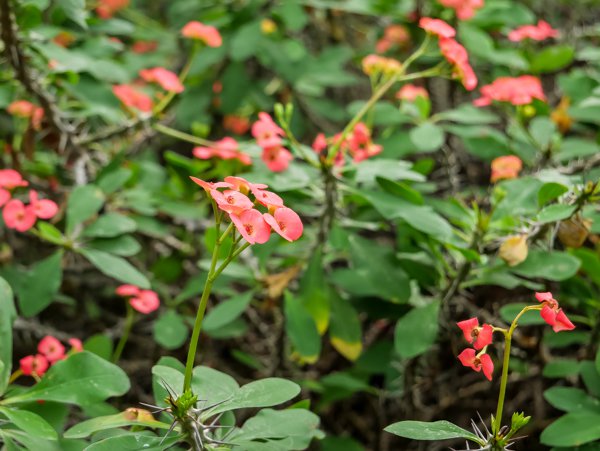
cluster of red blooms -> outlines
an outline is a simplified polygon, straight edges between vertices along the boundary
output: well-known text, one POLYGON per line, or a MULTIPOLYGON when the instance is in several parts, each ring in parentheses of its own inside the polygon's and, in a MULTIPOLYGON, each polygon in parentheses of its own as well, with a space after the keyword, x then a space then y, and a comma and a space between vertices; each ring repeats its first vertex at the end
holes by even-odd
POLYGON ((126 8, 129 4, 129 0, 100 0, 96 8, 96 12, 99 17, 103 19, 109 19, 113 17, 119 10, 126 8))
POLYGON ((260 112, 258 121, 254 122, 251 129, 252 136, 256 139, 257 144, 262 148, 262 159, 270 170, 276 172, 280 172, 286 170, 290 162, 293 158, 292 154, 284 147, 282 138, 285 136, 284 130, 279 127, 268 114, 264 112, 260 112))
MULTIPOLYGON (((20 369, 23 375, 29 376, 40 377, 45 373, 50 366, 57 362, 66 358, 67 354, 65 347, 59 340, 52 336, 47 335, 39 343, 37 348, 38 354, 26 356, 20 360, 20 369)), ((76 338, 72 338, 67 341, 71 347, 70 353, 81 352, 83 348, 82 342, 76 338)))
MULTIPOLYGON (((153 105, 153 98, 139 89, 140 83, 135 83, 129 84, 114 85, 112 89, 114 94, 125 106, 147 113, 152 111, 153 105)), ((177 93, 183 92, 184 87, 179 78, 174 72, 162 67, 160 67, 140 70, 139 74, 142 81, 159 85, 162 89, 168 92, 177 93)), ((202 42, 208 46, 213 47, 219 47, 222 43, 222 39, 219 32, 215 27, 203 24, 197 21, 193 21, 188 23, 182 28, 181 33, 184 37, 202 42)))
MULTIPOLYGON (((370 130, 364 123, 360 122, 353 128, 351 133, 343 140, 339 147, 339 150, 336 156, 335 165, 341 167, 345 161, 344 155, 347 153, 352 157, 354 162, 358 163, 364 160, 381 153, 383 149, 381 145, 373 143, 370 130)), ((320 155, 332 144, 337 144, 341 138, 341 134, 339 133, 328 139, 323 133, 319 133, 315 139, 312 145, 313 150, 320 155)))
POLYGON ((254 184, 240 177, 226 176, 223 182, 210 183, 194 177, 190 178, 205 190, 214 201, 219 209, 227 214, 243 238, 250 244, 262 244, 268 241, 270 237, 271 229, 288 241, 294 241, 300 238, 303 232, 303 224, 297 213, 285 206, 283 200, 276 194, 265 189, 269 187, 264 184, 254 184), (266 207, 269 212, 261 213, 257 208, 259 204, 266 207), (249 198, 250 193, 254 196, 254 201, 249 198), (218 191, 224 187, 225 191, 218 191))
POLYGON ((426 89, 422 87, 411 84, 406 84, 396 93, 395 97, 399 100, 407 101, 410 102, 414 102, 419 96, 425 99, 429 99, 429 95, 426 89))
POLYGON ((159 298, 156 292, 142 289, 134 285, 125 284, 118 287, 115 291, 116 294, 127 299, 132 308, 143 314, 148 314, 158 309, 160 302, 159 298))
MULTIPOLYGON (((483 371, 487 379, 491 380, 494 367, 491 357, 486 353, 488 345, 492 344, 492 338, 494 329, 491 325, 487 324, 480 326, 477 318, 472 318, 457 323, 458 327, 462 330, 466 340, 473 345, 473 348, 468 348, 462 351, 458 356, 458 358, 464 366, 472 368, 476 372, 483 371)), ((554 332, 559 332, 565 330, 572 330, 576 327, 568 318, 550 292, 535 293, 536 299, 543 304, 540 314, 547 324, 553 327, 554 332)))
POLYGON ((448 8, 454 9, 459 20, 467 20, 473 17, 476 10, 481 8, 485 5, 483 0, 438 0, 440 4, 448 8))
POLYGON ((383 75, 388 76, 396 74, 402 70, 402 64, 398 61, 394 59, 380 56, 379 55, 371 54, 362 59, 362 68, 364 73, 370 77, 374 76, 383 75))
POLYGON ((500 77, 490 84, 483 86, 480 90, 482 96, 472 103, 476 106, 485 106, 490 105, 493 101, 506 102, 516 105, 525 105, 530 103, 536 98, 542 101, 546 100, 541 83, 540 79, 534 76, 527 75, 516 77, 500 77))
POLYGON ((559 33, 558 30, 553 29, 551 25, 545 21, 540 20, 537 25, 526 25, 511 31, 508 35, 509 41, 518 42, 528 39, 538 41, 542 41, 546 39, 557 37, 559 33))
POLYGON ((29 119, 31 125, 35 130, 39 130, 41 127, 41 122, 44 116, 44 112, 43 108, 39 107, 28 101, 24 100, 17 100, 8 105, 7 112, 13 116, 22 118, 29 119))
POLYGON ((247 133, 250 128, 250 120, 246 117, 235 115, 225 115, 223 119, 223 125, 224 129, 232 132, 238 135, 243 135, 247 133))
POLYGON ((491 182, 494 183, 500 180, 517 178, 523 166, 522 161, 519 157, 512 155, 498 157, 491 162, 491 182))
POLYGON ((20 187, 25 187, 29 185, 16 170, 9 169, 0 170, 0 207, 4 206, 2 216, 6 227, 16 230, 20 232, 25 232, 33 227, 38 219, 51 219, 58 211, 58 207, 55 202, 45 199, 38 199, 38 193, 34 190, 29 190, 29 199, 30 203, 26 205, 19 199, 12 198, 13 191, 20 187))
POLYGON ((440 52, 453 68, 453 76, 460 81, 467 90, 473 90, 477 85, 478 80, 469 62, 468 54, 465 48, 454 39, 456 32, 454 28, 442 20, 424 17, 419 20, 419 26, 427 32, 438 37, 440 52))
POLYGON ((193 149, 193 154, 196 158, 203 159, 207 159, 216 158, 226 160, 236 159, 245 165, 252 165, 252 158, 247 154, 239 150, 239 145, 236 140, 230 137, 226 137, 216 142, 210 147, 204 147, 200 146, 193 149))
POLYGON ((410 34, 406 27, 402 25, 393 24, 385 28, 383 37, 377 41, 375 48, 377 53, 385 53, 394 48, 404 48, 410 41, 410 34))

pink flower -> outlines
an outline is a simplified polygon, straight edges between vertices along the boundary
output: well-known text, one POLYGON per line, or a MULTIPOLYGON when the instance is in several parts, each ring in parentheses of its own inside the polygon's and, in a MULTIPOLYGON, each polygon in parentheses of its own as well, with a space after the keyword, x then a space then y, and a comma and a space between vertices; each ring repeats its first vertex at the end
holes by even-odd
POLYGON ((225 130, 228 130, 238 135, 243 135, 249 131, 250 127, 250 120, 246 117, 235 115, 225 115, 223 119, 223 126, 225 130))
POLYGON ((261 158, 266 165, 271 171, 276 172, 280 172, 284 171, 288 168, 290 161, 294 159, 292 155, 285 147, 272 147, 268 148, 264 148, 262 153, 261 158))
POLYGON ((481 327, 479 327, 479 323, 477 318, 472 318, 457 323, 457 326, 462 330, 466 340, 473 345, 476 350, 480 350, 492 343, 493 328, 490 324, 485 324, 481 327))
POLYGON ((546 21, 540 20, 537 25, 526 25, 511 31, 508 35, 508 40, 515 42, 519 42, 527 39, 531 39, 537 41, 542 41, 546 39, 557 37, 559 33, 558 30, 552 28, 546 21))
POLYGON ((199 40, 203 42, 210 47, 220 47, 222 44, 222 38, 219 32, 215 27, 203 24, 197 21, 191 21, 182 28, 181 32, 184 37, 199 40))
POLYGON ((482 96, 473 102, 475 106, 485 106, 490 105, 492 101, 507 102, 516 105, 525 105, 530 103, 536 98, 543 101, 546 100, 540 80, 536 76, 524 75, 519 77, 502 77, 498 78, 492 83, 484 86, 480 89, 482 96))
POLYGON ((156 292, 149 290, 141 290, 138 294, 130 298, 129 302, 132 308, 139 312, 144 314, 148 314, 158 309, 160 302, 159 298, 156 292))
POLYGON ((484 353, 479 355, 477 355, 475 350, 471 348, 467 348, 459 354, 458 358, 464 366, 472 368, 474 371, 479 372, 483 369, 483 372, 486 378, 491 381, 494 367, 493 362, 489 355, 484 353))
POLYGON ((506 179, 513 179, 518 177, 519 173, 522 169, 522 162, 520 158, 513 155, 509 155, 507 156, 502 156, 494 159, 491 164, 491 183, 495 183, 499 180, 506 179))
POLYGON ((475 10, 482 8, 484 5, 484 0, 438 0, 440 4, 446 7, 454 9, 459 20, 467 20, 473 17, 475 10))
POLYGON ((36 110, 37 106, 30 102, 25 100, 17 100, 8 105, 7 109, 8 113, 14 116, 24 118, 31 118, 36 110))
POLYGON ((76 338, 71 338, 67 341, 71 347, 71 352, 75 352, 74 353, 83 351, 83 345, 80 339, 76 338))
POLYGON ((545 292, 543 293, 535 293, 535 297, 539 302, 543 303, 543 307, 540 313, 542 318, 550 325, 553 327, 554 332, 557 332, 565 330, 572 330, 576 327, 568 318, 561 308, 559 308, 558 300, 554 299, 551 292, 545 292))
POLYGON ((23 187, 28 186, 29 183, 23 179, 21 175, 16 171, 12 169, 2 169, 0 172, 0 188, 4 188, 8 190, 14 189, 18 187, 23 187))
POLYGON ((128 284, 123 284, 125 285, 120 285, 115 291, 116 294, 123 297, 135 296, 139 294, 140 292, 140 288, 136 286, 128 284))
POLYGON ((184 87, 179 78, 175 73, 162 67, 157 67, 149 69, 144 69, 139 72, 141 78, 147 82, 159 84, 163 89, 169 92, 180 93, 184 91, 184 87))
POLYGON ((215 157, 225 160, 237 159, 244 164, 248 165, 252 163, 251 158, 246 154, 239 150, 239 145, 235 139, 228 137, 226 137, 214 143, 214 146, 210 147, 205 147, 201 146, 193 148, 193 154, 196 158, 203 159, 209 159, 215 157))
POLYGON ((371 133, 367 126, 364 123, 360 122, 354 128, 352 133, 345 143, 353 160, 357 163, 378 154, 382 152, 382 146, 373 143, 371 139, 371 133))
POLYGON ((135 89, 130 85, 123 84, 121 85, 115 85, 111 88, 114 94, 125 106, 136 109, 143 112, 149 112, 152 110, 153 104, 151 97, 140 91, 135 89))
POLYGON ((56 362, 65 358, 65 348, 59 340, 52 336, 47 335, 39 342, 37 350, 41 354, 52 364, 56 362))
POLYGON ((395 25, 389 25, 384 31, 384 35, 376 44, 376 49, 377 53, 384 53, 396 46, 399 47, 403 47, 410 42, 410 35, 406 27, 399 25, 393 24, 395 25))
POLYGON ((96 8, 96 12, 100 18, 104 19, 108 19, 113 17, 115 13, 129 5, 129 0, 100 0, 99 4, 96 8))
POLYGON ((40 377, 44 375, 47 370, 49 366, 49 361, 42 355, 38 354, 36 355, 30 355, 20 359, 20 369, 24 375, 28 376, 33 375, 40 377))
POLYGON ((252 209, 253 203, 246 195, 234 190, 228 190, 221 192, 214 189, 210 191, 211 195, 216 202, 218 207, 222 210, 230 213, 239 215, 246 210, 252 209))
POLYGON ((476 87, 478 80, 468 60, 468 54, 465 48, 455 40, 451 38, 439 39, 440 52, 453 67, 453 77, 459 80, 467 90, 472 90, 476 87))
POLYGON ((58 207, 56 203, 50 200, 46 199, 39 200, 37 192, 34 190, 30 190, 29 194, 30 202, 29 206, 33 211, 36 216, 41 219, 50 219, 55 216, 58 211, 58 207))
POLYGON ((8 228, 16 230, 20 232, 25 232, 34 226, 37 219, 34 210, 29 206, 25 206, 22 201, 15 199, 11 199, 5 206, 2 213, 5 224, 8 228))
POLYGON ((0 207, 1 207, 11 199, 11 194, 9 191, 2 188, 0 188, 0 207))
POLYGON ((239 191, 246 195, 252 190, 256 189, 260 190, 268 188, 268 185, 264 184, 256 184, 252 183, 241 177, 228 176, 224 178, 224 182, 229 184, 232 189, 239 191))
POLYGON ((419 27, 423 29, 427 32, 431 34, 435 35, 439 38, 451 38, 455 37, 456 33, 455 29, 443 20, 430 18, 428 17, 422 17, 419 22, 419 27))
POLYGON ((291 242, 300 238, 303 232, 303 224, 298 214, 291 209, 286 207, 282 207, 276 209, 273 215, 266 213, 263 215, 264 219, 273 229, 277 233, 285 239, 291 242))
POLYGON ((247 209, 238 214, 230 214, 230 218, 243 238, 251 244, 262 244, 268 241, 270 234, 270 228, 262 214, 257 209, 247 209))
POLYGON ((207 182, 195 177, 191 176, 189 177, 192 181, 200 186, 206 190, 204 191, 210 192, 211 190, 215 190, 219 188, 232 188, 232 184, 225 182, 207 182))
POLYGON ((395 97, 400 100, 404 100, 406 101, 413 102, 419 97, 426 99, 430 98, 427 91, 425 88, 411 84, 406 84, 396 93, 395 97))
POLYGON ((260 112, 258 115, 260 119, 252 125, 251 131, 252 135, 256 140, 258 145, 264 148, 268 148, 281 146, 282 142, 281 136, 282 138, 285 133, 273 120, 270 115, 264 112, 260 112))
POLYGON ((312 145, 313 150, 318 154, 321 154, 323 151, 327 149, 328 143, 327 145, 327 140, 324 134, 323 133, 319 133, 315 138, 312 145))
POLYGON ((266 190, 260 189, 253 187, 252 192, 255 197, 257 202, 270 209, 275 208, 283 207, 284 203, 281 197, 274 193, 266 190))

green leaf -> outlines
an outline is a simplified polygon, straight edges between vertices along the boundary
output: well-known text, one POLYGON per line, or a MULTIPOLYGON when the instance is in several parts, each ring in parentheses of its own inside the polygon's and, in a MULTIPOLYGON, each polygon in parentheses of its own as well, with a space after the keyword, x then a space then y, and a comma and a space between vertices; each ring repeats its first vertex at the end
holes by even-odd
POLYGON ((162 315, 154 322, 153 329, 154 337, 158 344, 170 350, 176 349, 182 346, 186 341, 189 334, 189 330, 183 318, 174 310, 169 310, 162 315))
POLYGON ((541 278, 554 281, 563 281, 575 275, 580 267, 580 261, 575 257, 564 252, 535 250, 536 251, 530 251, 526 260, 520 264, 512 268, 511 271, 521 276, 533 278, 541 278))
POLYGON ((20 429, 33 436, 48 440, 57 440, 58 436, 56 432, 48 422, 38 415, 32 412, 10 408, 0 407, 0 414, 3 414, 11 422, 20 429))
POLYGON ((83 29, 87 29, 87 25, 86 20, 88 14, 86 10, 85 0, 56 0, 55 5, 62 10, 65 16, 83 28, 83 29))
POLYGON ((440 148, 444 142, 445 137, 443 128, 429 122, 425 122, 418 126, 411 129, 409 133, 410 139, 413 144, 419 151, 426 152, 431 152, 440 148))
POLYGON ((231 58, 234 61, 242 61, 254 55, 260 49, 259 45, 263 38, 260 27, 260 21, 254 21, 238 28, 230 41, 230 45, 229 49, 231 58))
POLYGON ((254 291, 247 291, 221 302, 210 310, 203 321, 203 329, 208 333, 215 331, 229 324, 242 315, 254 297, 254 291))
POLYGON ((115 238, 100 238, 92 240, 86 243, 86 247, 92 248, 123 257, 130 257, 136 255, 141 250, 141 246, 137 240, 130 235, 123 235, 115 238))
MULTIPOLYGON (((554 157, 557 160, 562 163, 566 163, 574 159, 588 157, 597 154, 600 150, 600 146, 596 143, 590 140, 586 140, 578 138, 566 138, 561 144, 559 150, 554 157)), ((595 110, 595 114, 599 113, 595 110)), ((597 119, 597 116, 593 117, 597 119)))
POLYGON ((541 149, 547 149, 552 141, 553 136, 556 131, 556 126, 554 122, 548 117, 543 116, 539 116, 534 118, 531 122, 529 126, 529 130, 532 137, 538 144, 541 149))
POLYGON ((286 402, 298 395, 300 392, 300 387, 295 383, 286 379, 276 378, 266 378, 248 383, 237 390, 231 399, 223 403, 208 411, 207 415, 212 416, 222 412, 244 408, 255 408, 268 407, 286 402))
POLYGON ((79 423, 74 426, 65 432, 64 437, 70 439, 85 438, 96 432, 105 430, 125 427, 130 426, 141 426, 150 428, 169 429, 170 425, 159 421, 146 419, 137 417, 134 412, 129 412, 125 411, 117 414, 93 418, 79 423))
POLYGON ((554 407, 562 411, 568 412, 577 411, 589 411, 592 413, 600 414, 600 401, 591 397, 583 390, 571 387, 552 387, 544 392, 544 398, 554 407))
POLYGON ((60 231, 53 225, 47 222, 43 221, 38 221, 37 225, 40 235, 43 239, 57 245, 63 245, 65 241, 65 238, 60 231))
POLYGON ((440 301, 435 301, 423 307, 415 308, 401 318, 396 324, 394 342, 396 350, 401 357, 405 359, 415 357, 424 353, 435 343, 438 331, 438 317, 440 305, 440 301))
POLYGON ((326 283, 323 270, 322 253, 321 247, 312 254, 307 267, 300 281, 300 288, 298 297, 307 311, 313 318, 318 331, 322 335, 327 330, 330 319, 330 311, 329 288, 326 283))
POLYGON ((101 401, 109 397, 122 395, 129 390, 130 384, 126 374, 117 366, 91 353, 84 351, 72 355, 67 358, 54 364, 44 376, 40 382, 25 392, 3 400, 3 404, 7 405, 37 400, 54 401, 64 403, 80 405, 87 405, 101 401))
POLYGON ((76 250, 85 257, 104 274, 115 279, 128 284, 132 284, 144 289, 150 289, 150 283, 147 278, 126 260, 120 257, 112 255, 102 251, 88 248, 80 248, 76 250))
POLYGON ((542 433, 540 439, 541 443, 551 446, 577 446, 600 439, 600 414, 596 414, 588 412, 571 412, 561 417, 546 428, 542 433))
POLYGON ((207 405, 212 405, 229 399, 239 390, 239 386, 235 379, 227 374, 208 367, 198 366, 193 369, 192 382, 192 388, 194 393, 198 394, 199 399, 208 399, 207 405))
POLYGON ((548 182, 543 185, 540 189, 538 193, 538 205, 541 207, 554 200, 563 194, 569 191, 569 188, 562 184, 553 182, 548 182))
POLYGON ((541 224, 561 221, 570 218, 574 214, 577 209, 577 205, 555 204, 547 206, 541 210, 538 216, 538 220, 541 224))
POLYGON ((357 312, 348 300, 341 297, 334 292, 331 292, 331 301, 332 313, 329 333, 331 342, 334 348, 349 360, 354 361, 359 357, 362 351, 362 337, 361 324, 357 312))
POLYGON ((457 108, 441 112, 436 116, 441 120, 446 120, 458 123, 474 125, 481 124, 493 124, 499 122, 499 117, 490 112, 468 104, 462 104, 457 108))
POLYGON ((574 53, 574 48, 568 45, 558 45, 546 47, 538 52, 536 52, 530 63, 530 70, 534 73, 545 73, 557 71, 569 65, 573 60, 575 52, 574 53))
POLYGON ((87 237, 104 238, 110 238, 114 237, 135 231, 137 227, 136 222, 126 216, 116 213, 108 213, 101 216, 89 226, 84 229, 83 236, 87 237))
POLYGON ((555 359, 546 364, 544 368, 542 373, 544 377, 551 378, 562 378, 579 374, 580 370, 580 364, 577 360, 571 359, 555 359))
POLYGON ((293 297, 290 293, 286 291, 284 299, 284 313, 286 321, 285 331, 297 353, 308 363, 312 363, 316 362, 321 351, 321 337, 318 331, 314 320, 301 301, 297 298, 293 297))
POLYGON ((181 441, 180 435, 170 436, 165 439, 161 436, 156 436, 147 432, 139 432, 137 433, 126 433, 96 441, 85 448, 85 451, 137 451, 141 450, 148 451, 161 451, 172 448, 177 442, 181 441))
POLYGON ((93 185, 84 185, 75 188, 71 193, 68 200, 66 212, 66 230, 69 235, 74 231, 74 227, 89 219, 100 210, 104 203, 105 197, 101 190, 93 185))
POLYGON ((412 164, 407 161, 386 159, 381 158, 363 161, 356 169, 355 182, 372 185, 377 177, 381 177, 387 179, 396 181, 399 180, 404 180, 418 182, 424 182, 426 179, 423 175, 411 170, 412 164))
POLYGON ((599 348, 596 354, 595 362, 595 366, 598 373, 600 374, 600 348, 599 348))
POLYGON ((13 299, 12 291, 9 285, 4 279, 0 277, 0 395, 4 394, 11 373, 12 365, 12 325, 16 315, 13 299))
POLYGON ((49 257, 37 263, 26 272, 21 283, 18 288, 18 297, 19 307, 22 314, 27 317, 31 317, 36 315, 42 311, 53 301, 61 286, 63 273, 61 261, 62 262, 63 251, 59 251, 49 257))
POLYGON ((434 422, 404 421, 398 422, 388 426, 384 430, 387 432, 406 438, 417 440, 426 440, 430 441, 460 438, 464 438, 482 445, 485 443, 474 434, 447 421, 442 420, 434 422))

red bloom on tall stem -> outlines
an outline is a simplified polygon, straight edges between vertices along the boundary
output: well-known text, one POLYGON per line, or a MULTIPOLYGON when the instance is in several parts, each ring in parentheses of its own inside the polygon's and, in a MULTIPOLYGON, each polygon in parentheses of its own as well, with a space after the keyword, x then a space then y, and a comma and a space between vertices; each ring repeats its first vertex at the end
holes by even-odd
POLYGON ((263 215, 265 220, 273 229, 277 233, 285 239, 291 242, 299 239, 303 232, 303 224, 298 214, 291 209, 286 207, 282 207, 276 209, 273 215, 266 213, 263 215))
POLYGON ((456 324, 463 332, 465 339, 474 346, 475 350, 480 350, 492 343, 493 328, 490 324, 485 324, 480 327, 477 318, 471 318, 460 322, 456 324))
POLYGON ((42 354, 38 354, 36 355, 30 355, 20 359, 20 369, 24 375, 29 376, 34 375, 40 377, 44 375, 47 370, 49 366, 49 362, 42 354))
POLYGON ((478 355, 475 350, 471 348, 467 348, 461 352, 458 356, 458 358, 464 366, 472 368, 474 371, 479 372, 482 370, 486 378, 491 381, 493 373, 494 367, 493 361, 489 355, 485 353, 478 355))
POLYGON ((65 358, 65 348, 59 340, 52 336, 48 335, 43 338, 39 343, 37 348, 39 353, 46 357, 47 360, 52 364, 56 362, 65 358))
POLYGON ((229 213, 236 214, 240 214, 244 211, 252 208, 254 204, 248 197, 240 192, 233 190, 229 190, 222 192, 214 189, 209 192, 217 204, 218 208, 229 213))
POLYGON ((243 238, 251 244, 262 244, 268 241, 270 237, 270 233, 271 229, 259 211, 255 209, 248 209, 237 214, 231 213, 230 216, 231 220, 243 238))
POLYGON ((222 44, 222 38, 217 28, 197 21, 188 22, 182 29, 181 33, 184 37, 201 41, 210 47, 220 47, 222 44))
POLYGON ((557 332, 565 330, 572 330, 576 327, 568 318, 564 312, 559 306, 558 302, 553 296, 551 292, 536 293, 535 294, 536 299, 544 305, 540 312, 541 316, 547 323, 553 327, 554 332, 557 332))

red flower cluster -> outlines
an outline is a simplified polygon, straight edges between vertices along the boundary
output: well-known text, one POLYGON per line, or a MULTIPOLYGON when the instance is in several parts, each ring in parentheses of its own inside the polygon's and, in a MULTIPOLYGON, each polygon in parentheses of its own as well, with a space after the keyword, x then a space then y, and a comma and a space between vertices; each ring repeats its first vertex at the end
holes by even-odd
POLYGON ((527 75, 516 77, 500 77, 490 84, 484 86, 480 89, 482 96, 472 103, 476 106, 485 106, 490 105, 492 101, 507 102, 516 105, 525 105, 530 103, 536 98, 543 101, 546 100, 542 87, 540 79, 534 76, 527 75))
POLYGON ((115 13, 129 5, 129 0, 100 0, 98 5, 96 8, 96 12, 100 18, 105 19, 109 19, 113 17, 115 13))
POLYGON ((429 33, 438 37, 440 50, 445 59, 449 62, 453 69, 453 77, 461 81, 464 87, 471 92, 477 85, 478 80, 469 62, 468 54, 465 48, 454 39, 456 32, 449 24, 439 19, 434 19, 425 17, 420 19, 419 26, 429 33))
MULTIPOLYGON (((57 362, 66 358, 67 354, 64 346, 57 338, 47 335, 39 343, 37 348, 38 354, 26 356, 20 360, 20 370, 24 375, 29 376, 41 377, 47 370, 50 366, 57 362)), ((76 338, 72 338, 67 341, 71 347, 70 353, 83 351, 83 346, 81 341, 76 338)))
POLYGON ((225 177, 224 182, 210 183, 194 177, 190 177, 194 182, 203 188, 212 197, 218 208, 228 214, 232 222, 243 238, 251 244, 262 244, 268 241, 270 237, 271 229, 288 241, 295 241, 301 237, 303 230, 303 224, 297 213, 285 206, 283 200, 276 194, 265 189, 269 186, 262 184, 254 184, 240 177, 225 177), (260 204, 268 209, 268 213, 262 213, 256 208, 260 204), (252 193, 254 201, 247 196, 252 193), (224 187, 225 191, 218 191, 224 187))
POLYGON ((58 207, 55 202, 45 199, 38 199, 38 193, 34 190, 29 190, 29 197, 30 203, 26 206, 21 200, 12 198, 12 193, 16 188, 29 186, 28 184, 17 171, 10 169, 4 169, 0 171, 0 207, 4 206, 2 213, 3 219, 6 227, 16 230, 20 232, 24 232, 32 228, 38 219, 51 219, 58 211, 58 207))
POLYGON ((224 129, 232 132, 238 135, 243 135, 247 133, 250 128, 250 122, 248 118, 242 116, 234 115, 225 115, 223 119, 223 125, 224 129))
POLYGON ((7 112, 13 116, 22 118, 29 119, 31 125, 35 130, 39 130, 41 127, 41 122, 44 116, 44 112, 43 108, 39 107, 28 101, 24 100, 17 100, 8 105, 7 112))
POLYGON ((395 97, 398 99, 410 102, 415 102, 416 98, 421 97, 425 99, 429 99, 429 94, 425 88, 411 84, 406 84, 396 93, 395 97))
POLYGON ((165 90, 169 92, 180 93, 184 91, 184 87, 179 78, 174 72, 162 67, 157 67, 149 69, 144 69, 139 72, 140 77, 145 81, 151 83, 156 83, 162 87, 165 90))
POLYGON ((384 53, 395 47, 402 48, 410 42, 410 34, 406 27, 402 25, 393 24, 385 28, 383 37, 376 42, 376 53, 384 53))
POLYGON ((135 41, 131 48, 132 52, 139 54, 149 53, 155 51, 158 47, 158 41, 140 41, 135 41))
POLYGON ((222 38, 219 32, 215 27, 203 24, 197 21, 191 21, 182 28, 181 33, 184 37, 200 41, 211 47, 220 47, 222 44, 222 38))
POLYGON ((494 183, 500 180, 517 178, 522 168, 522 162, 519 157, 512 155, 498 157, 491 162, 491 182, 494 183))
POLYGON ((365 56, 362 61, 362 68, 364 73, 369 76, 384 75, 393 75, 401 71, 402 67, 401 63, 395 59, 383 57, 375 54, 365 56))
MULTIPOLYGON (((343 141, 339 147, 340 151, 336 154, 335 166, 343 166, 345 160, 344 157, 346 153, 349 153, 355 163, 358 163, 382 152, 382 146, 372 142, 371 132, 367 126, 363 123, 359 122, 352 131, 343 141)), ((329 145, 338 143, 341 137, 341 133, 336 134, 331 138, 327 139, 324 134, 319 133, 312 144, 313 149, 317 154, 321 154, 329 145)))
POLYGON ((263 150, 261 158, 272 172, 280 172, 286 170, 290 162, 293 158, 292 154, 287 149, 283 147, 283 143, 282 139, 285 134, 284 130, 279 127, 273 120, 270 115, 264 112, 258 113, 259 119, 252 125, 251 132, 257 143, 263 150))
POLYGON ((467 20, 473 17, 476 10, 482 8, 484 5, 484 0, 438 0, 440 4, 446 7, 454 9, 459 20, 467 20))
POLYGON ((123 84, 119 85, 114 85, 112 88, 113 94, 127 107, 136 109, 142 112, 151 112, 153 107, 153 102, 151 97, 131 85, 123 84))
POLYGON ((557 37, 559 33, 558 30, 552 28, 550 24, 545 21, 540 20, 537 25, 526 25, 511 31, 508 35, 509 41, 518 42, 528 39, 538 41, 542 41, 546 39, 557 37))
POLYGON ((542 318, 546 321, 546 323, 553 327, 554 332, 557 332, 565 330, 572 330, 576 327, 568 318, 564 312, 559 306, 558 302, 553 296, 551 292, 545 292, 541 293, 535 293, 536 299, 544 305, 540 313, 542 318))
POLYGON ((492 343, 493 328, 490 324, 485 324, 480 327, 477 317, 456 323, 462 330, 466 340, 473 345, 474 349, 468 348, 462 351, 458 357, 461 362, 464 366, 469 367, 478 372, 482 370, 487 379, 491 380, 494 367, 491 357, 486 352, 486 347, 492 343), (476 354, 476 350, 481 351, 476 354))
POLYGON ((207 159, 216 158, 226 160, 236 159, 245 165, 252 165, 252 158, 247 154, 239 150, 239 145, 235 139, 228 137, 226 137, 214 143, 214 146, 210 147, 195 147, 193 150, 193 154, 196 158, 203 159, 207 159))
POLYGON ((151 290, 144 290, 134 285, 125 284, 118 287, 115 291, 116 294, 123 297, 128 298, 129 303, 133 309, 143 314, 148 314, 158 309, 160 302, 157 293, 151 290))

